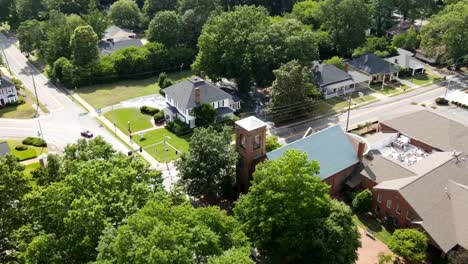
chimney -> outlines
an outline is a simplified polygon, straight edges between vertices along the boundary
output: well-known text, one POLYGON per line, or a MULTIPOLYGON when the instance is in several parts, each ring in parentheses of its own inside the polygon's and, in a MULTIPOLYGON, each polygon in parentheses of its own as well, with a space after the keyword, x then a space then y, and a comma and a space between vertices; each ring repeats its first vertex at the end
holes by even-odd
POLYGON ((195 92, 195 102, 198 106, 199 105, 201 101, 200 98, 201 97, 200 92, 201 94, 200 89, 200 87, 196 87, 194 88, 195 92))
POLYGON ((344 67, 344 71, 347 72, 349 71, 349 64, 347 63, 345 63, 344 67))
POLYGON ((366 144, 364 142, 360 141, 358 147, 357 155, 359 160, 362 161, 366 146, 366 144))

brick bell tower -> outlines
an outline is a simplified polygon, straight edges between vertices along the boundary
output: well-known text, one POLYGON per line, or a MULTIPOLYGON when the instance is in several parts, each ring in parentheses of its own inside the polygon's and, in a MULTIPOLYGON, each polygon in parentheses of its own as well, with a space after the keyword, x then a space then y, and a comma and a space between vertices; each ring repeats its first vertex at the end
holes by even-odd
POLYGON ((236 150, 239 155, 239 161, 237 167, 237 187, 239 192, 247 193, 254 170, 257 164, 265 159, 266 155, 266 134, 267 124, 256 117, 252 116, 235 122, 236 146, 236 150))

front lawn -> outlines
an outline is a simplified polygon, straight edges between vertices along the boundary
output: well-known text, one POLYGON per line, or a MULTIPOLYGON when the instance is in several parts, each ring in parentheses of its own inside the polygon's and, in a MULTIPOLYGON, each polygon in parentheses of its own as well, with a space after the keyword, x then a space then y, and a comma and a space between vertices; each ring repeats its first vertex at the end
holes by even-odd
POLYGON ((0 118, 23 119, 27 119, 34 118, 35 116, 36 111, 35 110, 30 103, 26 102, 25 103, 20 105, 14 106, 8 106, 0 109, 0 118))
POLYGON ((384 226, 375 218, 367 214, 365 215, 353 215, 353 222, 357 225, 373 235, 384 243, 387 244, 389 241, 391 237, 391 232, 384 226))
POLYGON ((150 128, 153 126, 151 122, 151 116, 142 114, 139 109, 135 108, 123 108, 117 109, 104 113, 104 115, 109 121, 114 122, 115 117, 115 122, 117 127, 124 133, 128 133, 128 121, 130 121, 130 125, 132 132, 136 132, 142 130, 150 128))
POLYGON ((403 79, 411 82, 417 85, 421 85, 420 86, 433 83, 433 82, 436 77, 437 76, 435 76, 425 73, 421 74, 419 74, 412 76, 406 76, 401 79, 403 79))
POLYGON ((165 158, 167 155, 167 161, 171 161, 179 158, 182 151, 183 152, 187 152, 189 148, 188 140, 189 134, 183 137, 179 137, 174 134, 166 129, 162 127, 161 129, 153 130, 145 133, 143 137, 139 135, 135 135, 133 139, 138 145, 142 147, 151 155, 157 160, 161 162, 165 162, 165 158), (164 151, 163 137, 167 136, 166 140, 167 144, 167 151, 164 151))
POLYGON ((39 162, 35 162, 37 163, 33 163, 26 165, 25 166, 24 174, 29 177, 33 176, 32 175, 32 172, 37 169, 41 167, 39 162))
POLYGON ((12 154, 14 155, 21 161, 30 159, 35 158, 43 153, 47 153, 47 148, 36 147, 32 146, 27 146, 28 148, 27 150, 21 151, 16 150, 15 147, 19 145, 23 145, 21 141, 13 140, 7 140, 8 145, 12 154))
MULTIPOLYGON (((160 89, 157 83, 159 77, 157 76, 151 78, 119 81, 112 83, 95 85, 79 88, 75 92, 95 108, 100 108, 120 103, 122 101, 158 93, 160 89)), ((187 70, 180 72, 168 74, 168 77, 174 81, 178 81, 191 76, 192 72, 187 70)))

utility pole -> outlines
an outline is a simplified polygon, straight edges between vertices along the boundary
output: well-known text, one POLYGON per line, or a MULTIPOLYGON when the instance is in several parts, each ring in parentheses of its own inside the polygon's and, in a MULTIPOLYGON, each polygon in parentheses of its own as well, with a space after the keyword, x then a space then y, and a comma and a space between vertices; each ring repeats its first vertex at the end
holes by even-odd
POLYGON ((351 93, 349 93, 349 97, 348 101, 349 99, 348 108, 347 119, 346 128, 345 132, 348 132, 349 121, 350 117, 351 103, 351 93))
POLYGON ((167 143, 166 139, 170 139, 171 138, 163 134, 163 142, 164 148, 163 146, 164 158, 167 169, 169 175, 170 183, 169 191, 173 190, 172 189, 173 182, 172 181, 172 175, 171 175, 167 160, 167 153, 168 149, 167 147, 167 143))
POLYGON ((39 111, 39 106, 40 104, 37 92, 36 84, 35 83, 34 74, 31 73, 33 72, 30 72, 32 79, 34 89, 36 100, 37 105, 36 108, 36 114, 35 114, 38 121, 38 125, 40 130, 41 137, 44 141, 44 136, 38 113, 39 111))

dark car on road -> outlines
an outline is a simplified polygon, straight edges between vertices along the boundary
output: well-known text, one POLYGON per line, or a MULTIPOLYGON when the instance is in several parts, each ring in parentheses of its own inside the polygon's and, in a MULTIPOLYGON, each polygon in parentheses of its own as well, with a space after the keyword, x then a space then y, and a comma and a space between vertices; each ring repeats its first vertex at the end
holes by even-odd
POLYGON ((81 136, 87 138, 91 138, 93 137, 93 133, 91 131, 87 130, 86 131, 82 131, 81 134, 81 136))

